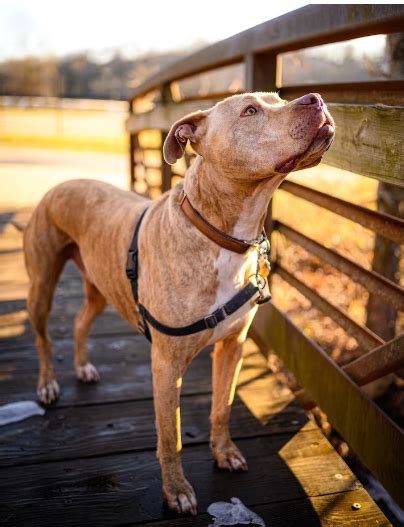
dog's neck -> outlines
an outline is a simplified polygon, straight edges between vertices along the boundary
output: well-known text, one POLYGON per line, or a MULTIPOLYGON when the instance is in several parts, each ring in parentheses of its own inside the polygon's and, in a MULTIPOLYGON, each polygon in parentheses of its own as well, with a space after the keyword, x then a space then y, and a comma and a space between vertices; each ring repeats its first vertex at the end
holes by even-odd
POLYGON ((205 219, 217 228, 237 238, 247 240, 254 239, 258 237, 262 230, 267 212, 268 206, 273 194, 286 175, 275 175, 267 179, 256 181, 250 181, 244 180, 239 177, 233 179, 228 175, 220 173, 198 155, 193 165, 187 171, 184 183, 184 189, 192 204, 205 219))

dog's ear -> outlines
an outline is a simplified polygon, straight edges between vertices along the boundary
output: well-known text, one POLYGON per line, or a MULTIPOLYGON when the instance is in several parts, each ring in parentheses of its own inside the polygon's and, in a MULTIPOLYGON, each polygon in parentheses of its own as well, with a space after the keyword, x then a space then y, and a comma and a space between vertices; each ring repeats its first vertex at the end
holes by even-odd
POLYGON ((188 139, 191 143, 195 144, 201 135, 200 130, 208 114, 208 111, 198 111, 194 113, 189 114, 173 124, 163 146, 163 152, 165 161, 169 164, 173 164, 183 156, 188 139))

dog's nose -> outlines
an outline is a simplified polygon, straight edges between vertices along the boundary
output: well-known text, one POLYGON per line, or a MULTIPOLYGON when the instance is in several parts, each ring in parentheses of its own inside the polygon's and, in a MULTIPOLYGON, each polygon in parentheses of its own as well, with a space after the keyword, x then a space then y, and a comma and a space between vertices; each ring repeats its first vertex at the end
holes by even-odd
POLYGON ((320 95, 316 93, 311 93, 303 96, 298 99, 297 100, 297 104, 312 107, 318 110, 322 109, 324 105, 324 103, 320 95))

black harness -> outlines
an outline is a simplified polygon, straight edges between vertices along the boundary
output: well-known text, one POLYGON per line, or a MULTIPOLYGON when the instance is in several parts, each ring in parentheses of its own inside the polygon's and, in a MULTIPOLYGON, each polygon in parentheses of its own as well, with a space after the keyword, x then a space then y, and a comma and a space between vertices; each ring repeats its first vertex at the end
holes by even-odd
POLYGON ((258 286, 251 281, 227 302, 218 308, 212 313, 204 317, 189 325, 180 327, 171 327, 164 324, 155 319, 147 309, 139 302, 138 293, 138 242, 140 227, 146 213, 148 209, 146 208, 142 213, 136 226, 127 257, 126 268, 126 274, 131 283, 132 291, 134 299, 141 317, 140 330, 151 343, 151 334, 147 323, 160 332, 172 336, 184 336, 193 334, 208 329, 213 329, 221 322, 234 313, 257 293, 261 293, 259 297, 256 301, 257 305, 270 300, 270 295, 262 295, 263 287, 259 285, 258 270, 256 276, 258 286))

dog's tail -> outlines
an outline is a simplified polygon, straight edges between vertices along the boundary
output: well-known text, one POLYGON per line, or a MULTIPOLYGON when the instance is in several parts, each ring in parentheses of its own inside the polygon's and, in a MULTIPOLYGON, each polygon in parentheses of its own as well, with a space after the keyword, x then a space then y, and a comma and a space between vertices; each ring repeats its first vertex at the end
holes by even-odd
POLYGON ((12 225, 20 232, 23 232, 25 229, 27 225, 16 221, 17 220, 11 220, 10 223, 12 225))

